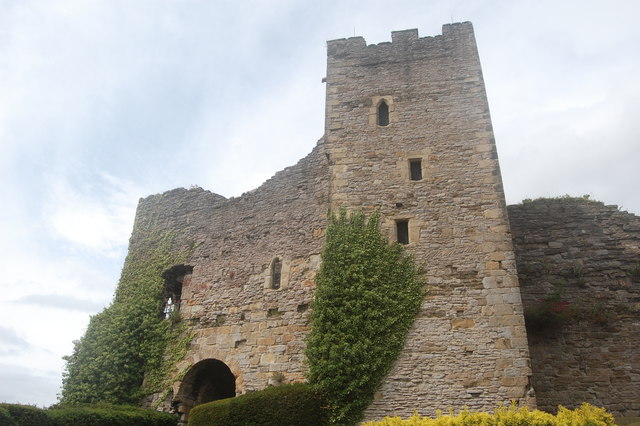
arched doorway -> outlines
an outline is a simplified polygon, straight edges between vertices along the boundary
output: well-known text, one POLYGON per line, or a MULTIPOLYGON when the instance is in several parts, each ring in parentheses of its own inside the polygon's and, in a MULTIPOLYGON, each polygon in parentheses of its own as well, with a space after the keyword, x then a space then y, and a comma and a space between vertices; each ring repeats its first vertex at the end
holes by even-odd
POLYGON ((209 359, 198 362, 185 375, 178 394, 174 400, 174 404, 176 404, 182 421, 186 421, 189 411, 194 407, 201 404, 221 399, 233 397, 236 395, 236 388, 235 377, 228 366, 222 361, 215 359, 209 359))

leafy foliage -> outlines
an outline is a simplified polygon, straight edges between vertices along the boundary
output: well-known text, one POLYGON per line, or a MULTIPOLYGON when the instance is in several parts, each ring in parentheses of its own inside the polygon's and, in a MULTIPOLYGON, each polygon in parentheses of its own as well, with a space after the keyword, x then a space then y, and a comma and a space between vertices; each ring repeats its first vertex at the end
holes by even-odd
POLYGON ((266 390, 248 393, 237 397, 220 400, 196 406, 189 412, 189 426, 207 426, 211 425, 222 426, 251 425, 276 426, 287 425, 316 425, 320 426, 326 424, 327 411, 320 396, 308 385, 299 383, 266 388, 266 390))
POLYGON ((177 416, 148 409, 131 406, 119 406, 107 404, 98 404, 94 405, 82 405, 60 406, 55 408, 51 408, 45 411, 48 417, 55 422, 54 425, 95 426, 127 426, 131 425, 142 426, 175 426, 178 421, 177 416))
POLYGON ((458 415, 449 414, 443 416, 439 414, 435 419, 422 417, 417 414, 408 419, 404 420, 398 417, 387 417, 381 421, 367 422, 361 426, 448 426, 479 425, 494 426, 492 425, 511 426, 529 425, 536 426, 568 426, 581 425, 604 426, 615 425, 614 417, 604 409, 592 406, 586 402, 580 407, 574 410, 570 410, 560 406, 556 416, 537 410, 531 410, 526 407, 518 408, 513 404, 508 408, 500 406, 493 415, 483 412, 471 413, 466 410, 461 411, 458 415))
POLYGON ((176 416, 134 406, 119 406, 106 404, 86 405, 60 405, 45 409, 17 404, 0 404, 0 425, 7 426, 66 426, 70 425, 79 426, 127 426, 131 425, 144 426, 175 426, 178 420, 176 416))
POLYGON ((327 398, 331 409, 330 422, 336 424, 355 424, 361 417, 363 411, 373 399, 373 394, 401 351, 407 334, 420 307, 424 293, 422 281, 410 255, 406 254, 403 247, 397 243, 389 244, 379 229, 379 213, 375 212, 367 222, 362 212, 349 215, 343 209, 338 216, 332 215, 327 229, 321 267, 316 278, 317 288, 314 301, 310 333, 308 337, 306 354, 309 362, 309 382, 327 398))
POLYGON ((183 354, 190 336, 183 323, 175 324, 162 318, 162 292, 163 284, 162 273, 172 266, 183 262, 189 253, 172 250, 173 236, 169 233, 147 229, 139 235, 146 235, 146 239, 132 249, 127 257, 113 303, 91 319, 85 334, 75 345, 73 353, 65 358, 67 363, 63 381, 61 403, 85 403, 104 402, 117 404, 138 402, 142 395, 158 391, 166 384, 167 377, 171 370, 168 364, 183 354), (147 379, 144 390, 142 386, 145 372, 147 372, 147 379))
POLYGON ((566 193, 565 195, 553 197, 541 197, 534 199, 527 198, 522 200, 522 204, 527 204, 535 202, 544 201, 562 200, 567 201, 585 201, 603 204, 602 202, 590 199, 590 195, 586 194, 581 196, 572 196, 566 193))
POLYGON ((8 409, 4 406, 0 405, 0 424, 7 426, 14 426, 15 422, 12 417, 8 409))
POLYGON ((59 424, 48 418, 48 417, 45 411, 34 406, 17 404, 0 403, 0 424, 8 426, 36 425, 43 426, 56 426, 59 424))

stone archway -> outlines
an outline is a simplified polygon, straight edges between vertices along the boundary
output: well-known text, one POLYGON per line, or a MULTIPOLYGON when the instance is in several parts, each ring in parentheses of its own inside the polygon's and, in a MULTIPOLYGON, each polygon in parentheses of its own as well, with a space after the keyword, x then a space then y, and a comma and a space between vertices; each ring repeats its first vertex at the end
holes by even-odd
POLYGON ((201 404, 221 399, 233 397, 236 395, 236 378, 225 363, 216 359, 207 359, 199 362, 191 367, 184 377, 178 393, 174 399, 174 404, 177 406, 182 422, 186 421, 190 410, 194 407, 201 404))

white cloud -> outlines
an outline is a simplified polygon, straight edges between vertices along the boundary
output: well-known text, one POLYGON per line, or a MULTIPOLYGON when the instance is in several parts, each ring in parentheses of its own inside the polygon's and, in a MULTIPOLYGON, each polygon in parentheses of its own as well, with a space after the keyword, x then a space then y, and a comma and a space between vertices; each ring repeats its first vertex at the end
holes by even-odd
POLYGON ((31 346, 26 340, 19 336, 15 330, 4 326, 0 326, 0 356, 10 354, 19 354, 23 351, 28 350, 31 346))
POLYGON ((102 308, 104 304, 95 301, 78 298, 70 294, 44 293, 46 294, 33 294, 21 297, 14 302, 16 303, 30 305, 37 307, 50 308, 71 311, 78 311, 93 314, 102 308))
POLYGON ((12 384, 21 402, 41 402, 37 389, 48 389, 52 399, 51 380, 59 380, 63 355, 71 352, 71 341, 80 337, 88 319, 87 312, 109 303, 120 272, 139 196, 195 183, 229 197, 254 188, 277 171, 296 162, 313 148, 323 131, 325 40, 363 34, 369 44, 390 40, 390 31, 418 27, 421 36, 438 35, 444 22, 470 20, 474 22, 509 203, 529 197, 592 193, 594 197, 640 212, 636 186, 638 181, 640 91, 636 82, 640 28, 634 21, 640 13, 640 2, 616 0, 605 2, 551 1, 521 2, 485 0, 430 1, 398 0, 392 9, 382 0, 365 4, 333 1, 306 3, 292 0, 244 2, 85 0, 25 1, 0 3, 0 188, 0 198, 5 201, 0 212, 0 259, 1 279, 0 322, 15 348, 24 348, 21 357, 0 358, 0 382, 12 384), (37 378, 28 373, 38 367, 37 378))
MULTIPOLYGON (((216 109, 220 105, 213 105, 208 115, 214 119, 202 121, 201 126, 193 136, 196 153, 189 153, 193 166, 204 179, 199 185, 225 196, 235 196, 257 187, 278 171, 295 163, 311 151, 324 131, 323 110, 324 95, 323 72, 307 69, 291 69, 288 78, 273 86, 258 97, 252 97, 240 105, 231 104, 237 111, 224 115, 222 124, 218 118, 220 111, 216 109)), ((183 187, 190 182, 183 182, 183 187)))
POLYGON ((60 391, 61 375, 59 371, 51 370, 45 370, 37 368, 37 364, 26 367, 2 363, 0 361, 0 376, 3 380, 3 386, 0 387, 0 402, 4 402, 28 404, 35 404, 41 407, 45 407, 50 405, 56 401, 56 394, 60 391))
POLYGON ((54 234, 70 243, 111 257, 121 255, 122 251, 126 246, 133 224, 139 191, 134 185, 106 174, 101 174, 98 181, 88 188, 83 185, 72 185, 66 178, 54 177, 50 182, 44 209, 43 218, 54 234))

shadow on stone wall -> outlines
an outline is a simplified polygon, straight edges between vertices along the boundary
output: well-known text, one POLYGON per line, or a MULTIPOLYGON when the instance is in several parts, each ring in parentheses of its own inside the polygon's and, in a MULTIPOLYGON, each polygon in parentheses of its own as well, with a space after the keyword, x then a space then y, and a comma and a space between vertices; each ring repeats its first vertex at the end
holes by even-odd
POLYGON ((640 217, 621 211, 616 207, 584 199, 562 198, 538 200, 508 207, 527 326, 533 374, 532 380, 540 410, 554 411, 559 403, 572 409, 584 402, 605 407, 616 415, 640 416, 640 286, 640 217))

